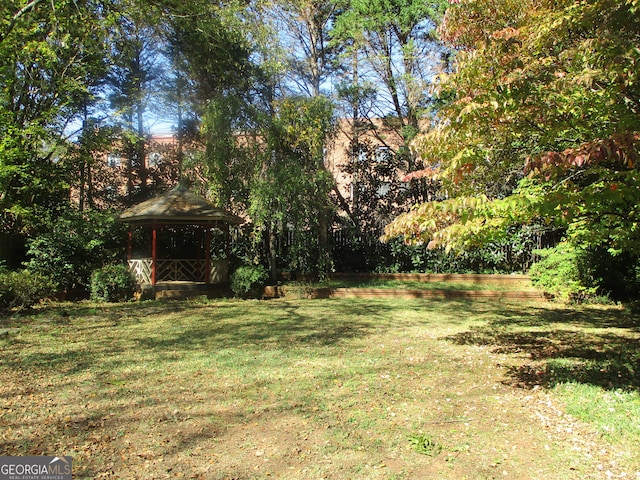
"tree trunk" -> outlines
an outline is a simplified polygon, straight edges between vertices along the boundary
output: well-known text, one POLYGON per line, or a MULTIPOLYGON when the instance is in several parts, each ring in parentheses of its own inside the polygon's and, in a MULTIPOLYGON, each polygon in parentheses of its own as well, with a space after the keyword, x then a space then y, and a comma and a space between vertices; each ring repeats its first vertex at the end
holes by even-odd
POLYGON ((79 211, 84 211, 85 195, 85 169, 87 166, 83 156, 80 161, 80 165, 79 166, 80 170, 79 187, 79 211))
POLYGON ((268 236, 269 252, 269 256, 270 276, 272 281, 276 283, 277 277, 277 247, 276 228, 274 224, 272 224, 269 229, 268 236))
POLYGON ((91 163, 89 162, 86 167, 86 181, 87 185, 86 189, 87 195, 87 203, 91 209, 95 208, 94 200, 93 195, 93 187, 92 172, 91 163))
POLYGON ((328 237, 329 225, 329 220, 330 210, 325 207, 319 211, 318 226, 319 229, 318 234, 319 260, 318 271, 319 280, 325 280, 330 273, 331 269, 331 253, 329 247, 328 237))

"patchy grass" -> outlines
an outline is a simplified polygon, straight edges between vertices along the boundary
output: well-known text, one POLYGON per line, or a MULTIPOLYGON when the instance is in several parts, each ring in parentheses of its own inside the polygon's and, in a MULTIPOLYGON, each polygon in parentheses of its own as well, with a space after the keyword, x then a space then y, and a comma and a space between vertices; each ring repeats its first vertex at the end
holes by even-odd
POLYGON ((594 426, 599 435, 614 443, 624 445, 626 450, 630 451, 640 445, 640 396, 638 391, 627 391, 620 389, 604 389, 596 385, 574 382, 556 385, 555 391, 562 396, 568 413, 594 426))
POLYGON ((45 307, 31 315, 2 321, 7 332, 0 340, 3 354, 0 360, 0 453, 4 455, 66 454, 74 457, 74 478, 112 478, 301 479, 529 478, 564 479, 635 477, 640 470, 638 419, 638 344, 640 337, 637 318, 615 307, 564 307, 556 305, 491 302, 348 299, 276 301, 144 302, 118 305, 66 304, 45 307), (607 419, 593 414, 607 409, 607 419), (590 408, 577 409, 586 399, 590 408))

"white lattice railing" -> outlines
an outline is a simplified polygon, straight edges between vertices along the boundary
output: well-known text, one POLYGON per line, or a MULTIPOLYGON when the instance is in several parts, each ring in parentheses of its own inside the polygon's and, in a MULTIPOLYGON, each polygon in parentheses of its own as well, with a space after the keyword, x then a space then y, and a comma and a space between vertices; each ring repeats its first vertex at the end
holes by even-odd
MULTIPOLYGON (((179 281, 204 282, 206 273, 206 264, 205 260, 184 259, 156 259, 156 282, 179 281)), ((139 284, 152 284, 152 259, 129 259, 129 268, 135 276, 139 284)), ((211 260, 209 282, 211 284, 223 283, 227 281, 228 277, 228 262, 225 260, 211 260)))
POLYGON ((180 281, 203 282, 205 279, 205 260, 181 259, 158 259, 156 262, 156 282, 171 281, 180 281))
POLYGON ((134 259, 128 261, 129 269, 134 275, 139 285, 148 285, 152 283, 151 279, 152 271, 152 259, 134 259))

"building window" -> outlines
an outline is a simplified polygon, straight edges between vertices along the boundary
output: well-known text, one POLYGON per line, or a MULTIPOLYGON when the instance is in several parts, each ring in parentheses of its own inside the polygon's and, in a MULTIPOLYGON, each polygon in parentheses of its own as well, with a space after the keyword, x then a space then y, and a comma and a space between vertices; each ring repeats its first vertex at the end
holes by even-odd
POLYGON ((385 146, 380 146, 376 148, 375 157, 376 161, 379 162, 387 162, 391 160, 391 151, 389 147, 385 146))
POLYGON ((116 168, 120 166, 121 162, 121 159, 119 154, 113 153, 109 153, 107 156, 107 166, 112 168, 116 168))
POLYGON ((390 183, 388 182, 381 182, 381 183, 378 188, 376 193, 379 198, 385 197, 390 191, 390 183))
POLYGON ((107 185, 104 191, 104 194, 107 201, 113 202, 117 200, 117 190, 111 185, 107 185))
POLYGON ((158 152, 151 152, 147 155, 147 159, 148 167, 155 167, 159 165, 162 161, 162 154, 158 152))

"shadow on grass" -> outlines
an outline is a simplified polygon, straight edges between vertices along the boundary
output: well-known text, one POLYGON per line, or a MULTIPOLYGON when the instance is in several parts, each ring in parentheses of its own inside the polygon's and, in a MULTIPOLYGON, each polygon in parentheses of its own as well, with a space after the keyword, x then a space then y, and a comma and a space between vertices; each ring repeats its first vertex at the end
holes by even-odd
POLYGON ((517 355, 528 359, 527 363, 508 368, 506 383, 523 388, 538 386, 550 388, 560 383, 571 382, 589 384, 608 389, 640 390, 640 317, 620 310, 590 307, 563 309, 514 306, 512 310, 497 316, 484 325, 445 338, 459 345, 474 345, 493 346, 492 352, 517 355))
MULTIPOLYGON (((330 303, 297 302, 232 301, 200 304, 184 302, 169 301, 95 306, 68 304, 50 308, 38 315, 11 319, 16 330, 36 331, 43 348, 21 349, 19 355, 7 355, 0 359, 0 365, 12 368, 53 370, 72 375, 89 369, 109 370, 129 361, 128 351, 132 349, 163 360, 178 359, 183 353, 192 351, 216 353, 220 350, 246 348, 279 349, 283 348, 330 347, 355 338, 363 338, 382 327, 377 320, 384 310, 393 308, 390 304, 382 302, 338 302, 335 311, 327 308, 330 303), (148 319, 158 318, 157 328, 148 319)), ((0 342, 15 349, 24 342, 19 335, 12 335, 0 342)))
MULTIPOLYGON (((141 468, 161 457, 182 458, 200 445, 220 441, 234 435, 234 428, 263 421, 263 417, 276 422, 278 416, 287 419, 293 410, 306 418, 319 413, 323 397, 317 393, 335 385, 336 371, 319 368, 313 360, 335 353, 332 347, 351 347, 349 340, 363 338, 394 325, 390 321, 380 322, 380 316, 388 317, 395 307, 392 302, 336 301, 283 302, 224 301, 199 304, 191 302, 164 302, 95 306, 79 304, 65 304, 30 314, 28 318, 14 318, 11 325, 19 331, 0 342, 6 349, 0 361, 0 371, 9 373, 0 392, 0 404, 20 405, 12 415, 3 418, 3 426, 16 432, 25 427, 25 434, 0 437, 0 450, 11 455, 38 454, 53 445, 78 446, 90 454, 80 458, 74 465, 74 474, 79 478, 93 478, 111 472, 114 478, 119 474, 112 458, 120 458, 125 447, 133 451, 128 461, 141 468), (263 363, 276 370, 285 364, 310 387, 299 394, 276 393, 270 388, 271 378, 252 374, 252 369, 260 369, 263 363), (123 447, 123 431, 140 441, 140 445, 123 447), (33 411, 33 423, 26 425, 22 409, 33 411), (226 370, 228 379, 218 383, 214 378, 226 370), (235 356, 241 357, 237 374, 230 374, 234 369, 235 356), (80 401, 73 392, 95 395, 80 401), (210 365, 199 360, 204 357, 214 358, 210 365), (56 403, 48 404, 49 395, 53 395, 56 403), (56 397, 56 391, 64 392, 65 397, 56 397)), ((378 378, 387 366, 374 364, 369 367, 374 378, 378 378)), ((280 389, 287 387, 287 378, 275 380, 280 389)), ((147 478, 161 478, 156 471, 147 478)))

